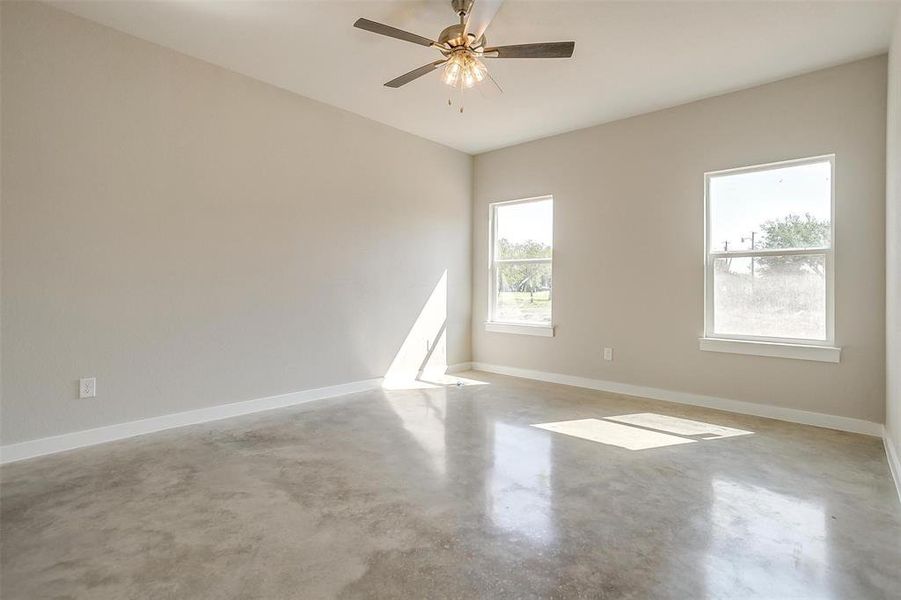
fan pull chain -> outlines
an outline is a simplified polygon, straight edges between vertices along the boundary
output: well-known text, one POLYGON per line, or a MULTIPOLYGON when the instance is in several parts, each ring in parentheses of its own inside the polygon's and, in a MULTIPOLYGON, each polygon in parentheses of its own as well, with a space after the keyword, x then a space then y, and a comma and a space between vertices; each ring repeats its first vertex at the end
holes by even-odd
MULTIPOLYGON (((465 87, 461 79, 458 85, 453 86, 459 88, 459 113, 463 114, 465 107, 465 87)), ((451 94, 447 101, 448 107, 454 107, 453 98, 451 94)), ((499 90, 500 86, 492 79, 499 90)))

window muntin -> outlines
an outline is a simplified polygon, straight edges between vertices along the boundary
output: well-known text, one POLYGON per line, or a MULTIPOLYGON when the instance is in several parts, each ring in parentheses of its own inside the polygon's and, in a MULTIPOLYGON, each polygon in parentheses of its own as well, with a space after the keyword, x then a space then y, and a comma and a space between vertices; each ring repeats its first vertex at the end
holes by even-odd
POLYGON ((827 345, 833 342, 833 189, 834 156, 826 156, 706 174, 707 224, 705 336, 725 338, 827 345))
POLYGON ((553 199, 549 197, 538 198, 491 204, 490 208, 491 222, 491 249, 489 316, 489 322, 549 326, 552 322, 552 299, 553 199))

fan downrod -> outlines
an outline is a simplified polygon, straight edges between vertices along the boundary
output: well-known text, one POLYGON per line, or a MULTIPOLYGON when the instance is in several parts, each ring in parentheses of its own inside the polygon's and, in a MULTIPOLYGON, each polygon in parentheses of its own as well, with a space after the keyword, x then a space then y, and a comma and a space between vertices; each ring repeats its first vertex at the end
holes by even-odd
POLYGON ((475 40, 475 35, 466 31, 466 24, 467 18, 473 6, 474 0, 451 0, 452 9, 459 15, 460 23, 445 28, 438 36, 438 43, 450 48, 451 50, 459 48, 474 48, 486 45, 484 34, 480 40, 475 40))

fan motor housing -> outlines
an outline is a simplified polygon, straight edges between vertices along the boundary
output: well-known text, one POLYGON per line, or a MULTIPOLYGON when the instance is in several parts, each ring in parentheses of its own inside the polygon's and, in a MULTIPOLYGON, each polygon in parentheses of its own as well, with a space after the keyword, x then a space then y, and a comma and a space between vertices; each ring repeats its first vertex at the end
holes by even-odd
POLYGON ((462 47, 471 47, 479 45, 485 45, 484 35, 477 45, 473 34, 464 34, 464 25, 458 24, 447 27, 443 30, 438 37, 439 44, 446 44, 453 48, 462 47))
POLYGON ((464 34, 464 26, 459 24, 455 25, 452 25, 444 29, 440 34, 437 41, 442 44, 447 44, 452 47, 462 46, 466 46, 466 37, 464 34))

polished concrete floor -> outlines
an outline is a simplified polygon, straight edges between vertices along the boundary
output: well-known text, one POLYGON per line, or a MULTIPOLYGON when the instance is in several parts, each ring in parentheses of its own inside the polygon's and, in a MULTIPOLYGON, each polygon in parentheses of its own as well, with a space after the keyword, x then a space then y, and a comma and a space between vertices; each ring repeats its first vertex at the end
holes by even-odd
POLYGON ((817 598, 901 598, 901 511, 879 439, 768 420, 479 373, 467 373, 468 385, 361 393, 207 425, 185 428, 9 465, 2 469, 0 540, 2 600, 57 598, 123 599, 452 598, 817 598))

